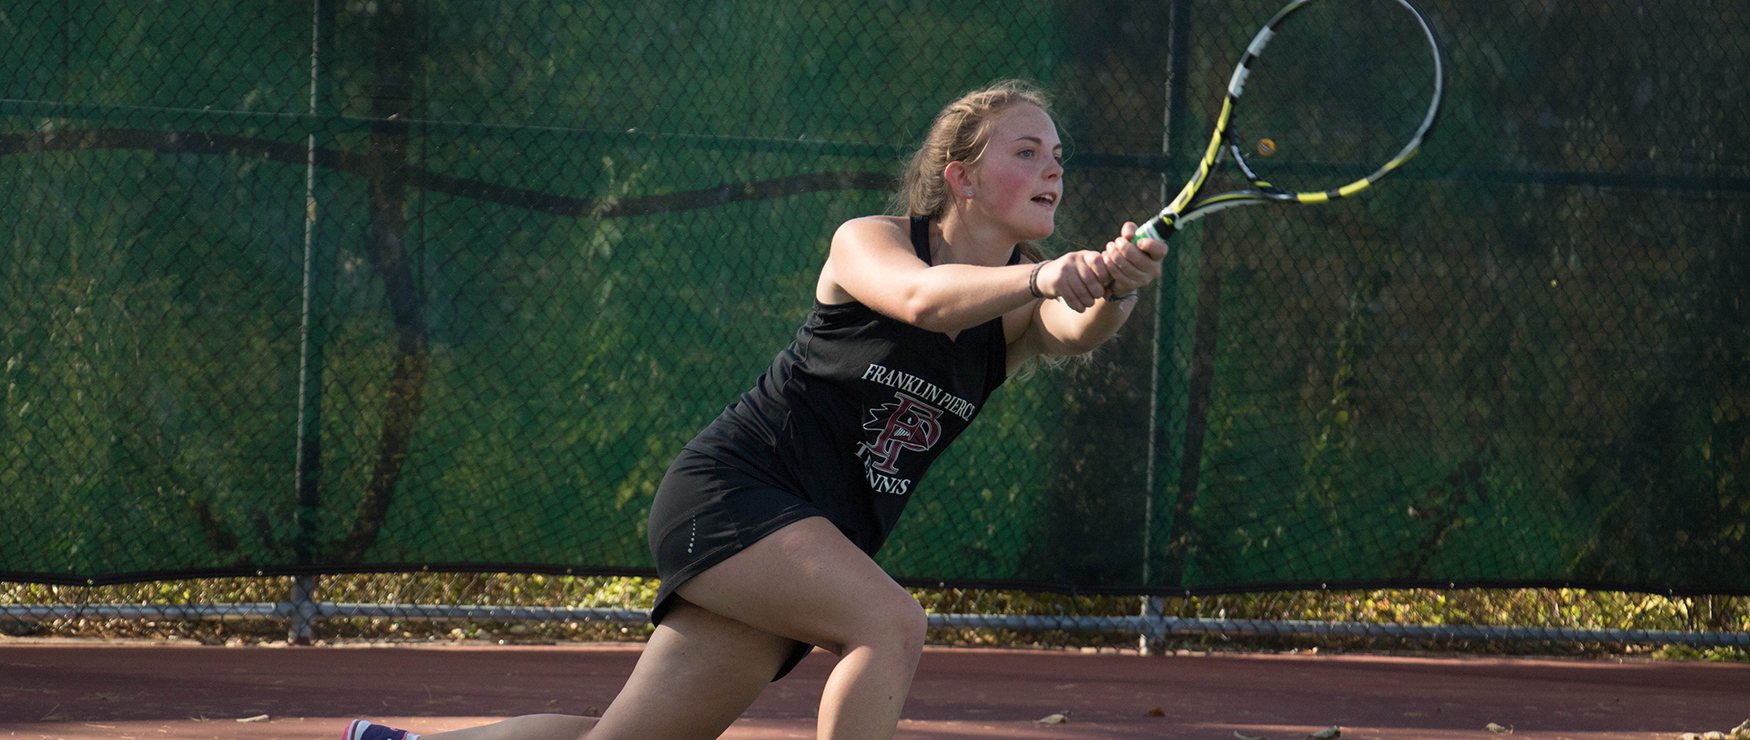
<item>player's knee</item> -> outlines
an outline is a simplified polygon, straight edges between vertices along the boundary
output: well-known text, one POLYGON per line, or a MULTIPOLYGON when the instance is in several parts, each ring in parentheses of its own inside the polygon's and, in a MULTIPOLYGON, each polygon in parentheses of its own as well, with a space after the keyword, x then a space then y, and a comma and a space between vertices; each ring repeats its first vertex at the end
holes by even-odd
POLYGON ((915 660, 921 653, 925 640, 927 625, 927 616, 922 606, 915 600, 908 597, 902 600, 897 600, 884 616, 886 642, 890 649, 915 660))
POLYGON ((914 661, 921 653, 927 626, 927 617, 921 605, 907 595, 904 599, 895 598, 879 604, 867 604, 861 613, 861 617, 834 651, 842 656, 855 649, 866 648, 914 661))
POLYGON ((907 647, 908 654, 915 660, 921 653, 926 640, 928 624, 928 617, 923 607, 914 599, 909 602, 906 612, 906 623, 905 627, 908 636, 907 647))

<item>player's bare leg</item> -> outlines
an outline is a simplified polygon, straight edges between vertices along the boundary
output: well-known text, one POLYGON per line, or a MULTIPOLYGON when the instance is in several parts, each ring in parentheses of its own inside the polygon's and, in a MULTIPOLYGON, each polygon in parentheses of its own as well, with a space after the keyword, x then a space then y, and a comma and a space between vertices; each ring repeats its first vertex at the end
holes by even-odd
POLYGON ((619 738, 662 738, 711 740, 721 735, 765 689, 795 643, 684 603, 678 603, 655 630, 626 685, 599 719, 549 714, 523 716, 480 727, 424 736, 433 740, 607 740, 619 738))
POLYGON ((791 524, 682 585, 676 594, 709 610, 759 629, 826 648, 842 657, 827 682, 820 707, 818 737, 824 740, 886 740, 893 735, 921 653, 927 621, 919 603, 824 518, 812 518, 791 524))
POLYGON ((841 656, 823 691, 817 736, 825 740, 889 740, 894 733, 922 648, 927 618, 918 602, 823 518, 811 518, 787 526, 685 583, 675 593, 681 598, 654 633, 627 684, 599 721, 561 715, 530 715, 480 727, 428 736, 433 740, 613 740, 624 738, 716 739, 754 700, 771 680, 797 640, 823 647, 841 656))

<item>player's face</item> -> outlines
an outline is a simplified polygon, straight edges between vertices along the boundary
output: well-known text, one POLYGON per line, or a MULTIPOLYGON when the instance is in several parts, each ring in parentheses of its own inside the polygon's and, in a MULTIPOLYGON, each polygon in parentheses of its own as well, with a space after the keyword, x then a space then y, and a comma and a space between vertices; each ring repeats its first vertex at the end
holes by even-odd
POLYGON ((1054 122, 1044 110, 1030 104, 1021 104, 1001 113, 994 122, 991 138, 973 171, 974 195, 970 204, 974 210, 982 211, 1015 233, 1018 240, 1042 239, 1054 232, 1054 215, 1063 194, 1061 157, 1062 147, 1054 122))

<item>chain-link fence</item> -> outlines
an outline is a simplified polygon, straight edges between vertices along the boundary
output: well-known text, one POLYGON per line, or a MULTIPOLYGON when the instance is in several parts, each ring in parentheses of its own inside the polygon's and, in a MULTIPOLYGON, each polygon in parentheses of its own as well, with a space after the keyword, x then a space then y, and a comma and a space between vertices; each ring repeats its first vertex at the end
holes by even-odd
MULTIPOLYGON (((1276 1, 908 3, 314 1, 255 5, 22 0, 0 10, 0 224, 0 387, 0 576, 12 582, 84 586, 185 577, 492 570, 556 577, 648 574, 644 524, 653 488, 677 449, 754 379, 802 321, 830 232, 845 218, 884 210, 900 158, 946 99, 1002 76, 1038 79, 1053 92, 1070 162, 1053 251, 1101 244, 1121 221, 1151 215, 1195 160, 1232 64, 1276 1)), ((924 486, 879 560, 905 583, 1187 597, 1249 590, 1565 586, 1686 594, 1749 593, 1750 307, 1744 300, 1750 160, 1732 145, 1747 132, 1745 11, 1730 2, 1438 2, 1425 3, 1446 41, 1451 81, 1440 132, 1422 155, 1367 196, 1317 209, 1227 211, 1178 234, 1162 286, 1094 359, 1009 382, 924 486)))

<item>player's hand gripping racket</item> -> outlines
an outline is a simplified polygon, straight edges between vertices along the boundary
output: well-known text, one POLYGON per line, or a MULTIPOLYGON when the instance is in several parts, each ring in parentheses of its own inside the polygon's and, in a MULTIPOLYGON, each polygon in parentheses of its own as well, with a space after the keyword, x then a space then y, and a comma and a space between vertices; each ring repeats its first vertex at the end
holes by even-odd
POLYGON ((1437 37, 1425 13, 1408 0, 1294 0, 1277 12, 1252 39, 1230 79, 1213 134, 1193 177, 1161 212, 1138 229, 1137 234, 1166 241, 1181 225, 1218 210, 1244 205, 1323 203, 1357 194, 1409 161, 1428 139, 1438 117, 1445 88, 1445 65, 1437 37), (1222 160, 1230 160, 1237 172, 1216 178, 1211 175, 1222 160), (1227 179, 1230 185, 1215 186, 1218 179, 1227 179))

